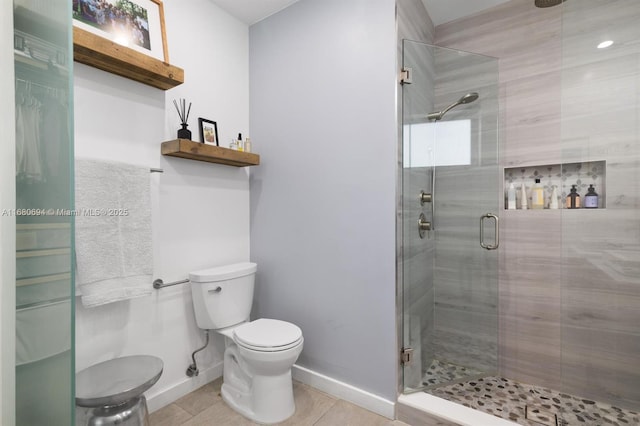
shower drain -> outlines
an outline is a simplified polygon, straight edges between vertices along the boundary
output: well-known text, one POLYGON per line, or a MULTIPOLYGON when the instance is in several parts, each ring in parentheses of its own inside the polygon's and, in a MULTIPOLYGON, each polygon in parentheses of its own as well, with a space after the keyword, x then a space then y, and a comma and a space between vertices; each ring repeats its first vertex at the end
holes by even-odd
POLYGON ((547 426, 561 426, 565 423, 559 421, 556 414, 545 410, 538 407, 531 407, 527 404, 525 407, 525 419, 547 426))

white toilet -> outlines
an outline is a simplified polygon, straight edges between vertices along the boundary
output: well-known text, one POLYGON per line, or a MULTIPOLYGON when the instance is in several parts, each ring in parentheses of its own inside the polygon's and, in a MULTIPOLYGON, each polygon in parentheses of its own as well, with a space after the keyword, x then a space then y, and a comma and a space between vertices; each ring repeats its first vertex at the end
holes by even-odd
POLYGON ((269 424, 280 422, 290 417, 295 411, 295 406, 292 387, 291 368, 303 349, 303 337, 300 328, 288 322, 271 319, 259 319, 249 322, 249 317, 253 300, 255 276, 257 267, 255 263, 239 263, 190 273, 191 285, 196 321, 199 328, 213 330, 225 336, 224 370, 222 390, 223 400, 237 412, 258 423, 269 424))

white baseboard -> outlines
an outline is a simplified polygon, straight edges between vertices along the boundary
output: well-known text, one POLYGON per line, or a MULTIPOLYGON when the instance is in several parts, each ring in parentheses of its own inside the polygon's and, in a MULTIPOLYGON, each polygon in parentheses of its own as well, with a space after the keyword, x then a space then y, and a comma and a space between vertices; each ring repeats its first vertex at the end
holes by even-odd
POLYGON ((300 366, 294 365, 292 369, 292 375, 294 379, 326 393, 354 404, 383 416, 389 419, 395 419, 395 402, 387 400, 383 398, 348 384, 329 377, 300 366))
MULTIPOLYGON (((363 390, 295 364, 292 369, 292 375, 294 379, 333 396, 350 402, 361 407, 390 419, 395 419, 395 403, 363 390)), ((148 408, 150 413, 158 410, 172 403, 200 387, 222 376, 223 372, 223 361, 203 371, 196 377, 190 378, 185 376, 183 380, 169 387, 153 392, 153 388, 146 394, 148 408)))
POLYGON ((200 387, 222 376, 223 372, 223 362, 221 361, 213 366, 199 372, 198 376, 189 378, 185 375, 183 380, 169 387, 153 392, 153 386, 150 391, 146 394, 148 409, 150 413, 170 404, 200 387))

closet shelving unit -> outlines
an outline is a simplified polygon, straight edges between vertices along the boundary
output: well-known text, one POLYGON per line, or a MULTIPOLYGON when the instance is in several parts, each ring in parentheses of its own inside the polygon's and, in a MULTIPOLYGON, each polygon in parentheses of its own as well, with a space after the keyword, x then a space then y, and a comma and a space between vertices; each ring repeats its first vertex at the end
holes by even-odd
MULTIPOLYGON (((16 120, 16 126, 23 136, 16 143, 25 157, 29 157, 29 164, 40 164, 40 172, 33 178, 25 178, 26 170, 16 170, 16 256, 16 312, 24 313, 28 310, 68 303, 72 297, 72 269, 73 249, 71 243, 71 215, 58 215, 58 210, 70 211, 69 174, 71 169, 72 147, 66 128, 70 112, 69 105, 70 63, 66 25, 37 12, 30 7, 20 6, 17 1, 14 10, 14 64, 16 96, 16 110, 21 109, 21 120, 16 120), (32 106, 38 111, 29 114, 25 105, 32 106), (25 128, 35 129, 39 127, 41 132, 24 132, 25 128), (33 145, 38 146, 39 150, 32 150, 33 145)), ((22 389, 26 389, 27 377, 16 379, 22 389)), ((47 318, 55 318, 56 314, 46 313, 47 318)), ((37 367, 44 373, 44 367, 37 367)))
POLYGON ((260 164, 260 156, 254 153, 238 151, 227 148, 195 142, 187 139, 176 139, 169 141, 163 142, 161 146, 161 151, 162 155, 171 156, 200 161, 220 164, 238 167, 255 166, 260 164))

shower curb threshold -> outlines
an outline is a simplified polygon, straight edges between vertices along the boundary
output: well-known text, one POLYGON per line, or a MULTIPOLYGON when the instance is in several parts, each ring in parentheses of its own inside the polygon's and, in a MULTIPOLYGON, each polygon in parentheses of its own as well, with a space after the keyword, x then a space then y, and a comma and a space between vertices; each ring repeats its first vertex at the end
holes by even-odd
POLYGON ((455 423, 462 426, 476 426, 480 424, 484 426, 517 426, 518 424, 456 403, 422 392, 416 392, 416 393, 399 395, 398 403, 427 413, 430 415, 455 423))

